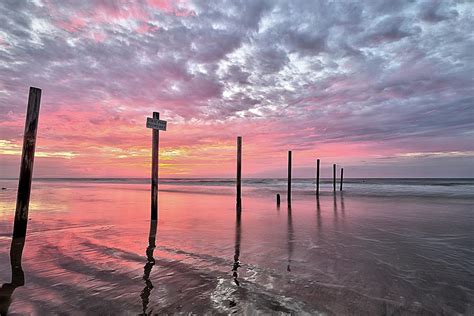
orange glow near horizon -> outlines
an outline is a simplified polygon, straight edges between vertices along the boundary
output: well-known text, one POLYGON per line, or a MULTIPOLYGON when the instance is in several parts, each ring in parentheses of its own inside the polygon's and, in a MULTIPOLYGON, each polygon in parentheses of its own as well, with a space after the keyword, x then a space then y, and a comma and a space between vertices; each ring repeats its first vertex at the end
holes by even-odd
MULTIPOLYGON (((35 168, 40 169, 39 176, 69 176, 126 177, 148 177, 151 158, 151 130, 145 127, 145 117, 138 116, 128 120, 121 116, 111 120, 97 118, 97 113, 86 111, 73 112, 60 110, 54 113, 42 113, 40 117, 36 153, 35 168)), ((168 120, 168 130, 160 133, 160 176, 165 177, 233 177, 235 171, 236 135, 242 135, 244 140, 243 164, 245 173, 249 176, 258 176, 266 173, 284 176, 286 168, 286 151, 293 148, 279 144, 280 132, 271 133, 258 127, 259 122, 240 122, 234 125, 219 123, 178 123, 168 120), (246 125, 236 129, 239 124, 246 125)), ((316 158, 334 159, 336 157, 355 158, 371 155, 370 150, 361 145, 324 143, 313 149, 294 149, 294 167, 312 167, 316 158)), ((21 155, 22 139, 18 138, 16 142, 0 139, 0 158, 13 164, 19 162, 21 155)), ((19 117, 1 126, 20 130, 22 118, 19 117)), ((274 127, 268 125, 269 131, 274 127)))

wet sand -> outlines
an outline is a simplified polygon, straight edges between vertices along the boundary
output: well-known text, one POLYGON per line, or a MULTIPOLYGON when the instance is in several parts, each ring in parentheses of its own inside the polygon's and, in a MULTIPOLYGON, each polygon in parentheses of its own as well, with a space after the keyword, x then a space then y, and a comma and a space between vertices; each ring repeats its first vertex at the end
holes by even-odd
POLYGON ((14 181, 2 181, 2 186, 9 188, 0 193, 0 283, 4 284, 0 291, 0 308, 8 307, 11 314, 77 314, 202 313, 223 314, 236 313, 367 314, 373 315, 388 314, 474 314, 474 214, 471 200, 459 198, 359 196, 349 193, 335 195, 325 192, 318 201, 314 196, 296 194, 289 211, 283 198, 280 209, 276 207, 274 194, 244 189, 241 216, 237 216, 232 188, 193 186, 162 185, 159 197, 159 219, 155 227, 150 221, 149 186, 144 184, 79 183, 63 182, 35 182, 31 199, 29 227, 22 258, 25 285, 18 285, 18 269, 12 274, 10 259, 11 232, 16 193, 14 181))

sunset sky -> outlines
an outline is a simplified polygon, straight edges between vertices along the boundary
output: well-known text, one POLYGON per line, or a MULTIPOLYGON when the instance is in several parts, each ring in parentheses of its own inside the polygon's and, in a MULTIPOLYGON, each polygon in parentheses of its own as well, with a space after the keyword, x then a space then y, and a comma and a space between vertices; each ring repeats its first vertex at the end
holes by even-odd
POLYGON ((315 1, 170 1, 162 0, 118 1, 0 0, 0 177, 18 177, 28 90, 31 85, 43 89, 34 174, 38 177, 146 177, 150 176, 151 130, 145 127, 146 117, 157 111, 168 121, 168 131, 160 133, 160 175, 164 177, 234 177, 236 136, 243 136, 243 177, 285 177, 287 150, 293 150, 295 177, 313 177, 316 157, 322 159, 323 177, 329 177, 332 162, 343 166, 348 177, 474 177, 474 3, 470 1, 315 1))

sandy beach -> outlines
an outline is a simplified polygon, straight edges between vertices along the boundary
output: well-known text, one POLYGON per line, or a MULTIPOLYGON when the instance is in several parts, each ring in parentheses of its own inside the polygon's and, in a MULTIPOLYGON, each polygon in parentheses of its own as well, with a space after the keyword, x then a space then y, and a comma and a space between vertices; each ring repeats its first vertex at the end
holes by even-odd
POLYGON ((472 181, 464 180, 433 186, 432 195, 426 194, 427 186, 415 193, 416 184, 383 182, 384 188, 376 181, 348 181, 349 191, 342 194, 323 190, 319 202, 312 193, 312 180, 297 180, 291 211, 284 202, 284 183, 277 180, 247 181, 243 193, 243 205, 240 218, 236 216, 234 188, 228 180, 169 180, 160 185, 159 214, 155 238, 150 239, 149 185, 143 180, 90 180, 43 180, 33 182, 28 231, 22 261, 25 284, 14 289, 6 285, 12 278, 9 254, 16 192, 14 180, 2 180, 0 211, 0 282, 4 283, 2 295, 11 295, 8 312, 23 314, 75 314, 204 313, 223 314, 236 313, 361 314, 472 314, 474 301, 473 266, 474 215, 472 211, 472 181), (274 192, 282 192, 282 205, 277 209, 274 192))
POLYGON ((5 0, 0 3, 0 316, 7 315, 384 315, 474 315, 474 1, 440 0, 397 1, 173 0, 108 1, 5 0))

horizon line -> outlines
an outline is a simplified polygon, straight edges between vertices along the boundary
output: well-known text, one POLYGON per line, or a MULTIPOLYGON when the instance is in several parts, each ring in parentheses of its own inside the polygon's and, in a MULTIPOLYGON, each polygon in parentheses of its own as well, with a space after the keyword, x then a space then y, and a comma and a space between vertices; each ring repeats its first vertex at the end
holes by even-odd
MULTIPOLYGON (((151 178, 145 177, 36 177, 31 180, 70 180, 93 179, 118 180, 151 180, 151 178)), ((470 179, 474 180, 474 177, 348 177, 344 177, 344 180, 353 179, 470 179)), ((179 180, 202 179, 216 179, 235 180, 235 177, 164 177, 158 179, 167 180, 179 180)), ((288 179, 285 177, 250 177, 246 178, 242 177, 242 180, 268 179, 283 180, 288 179)), ((19 178, 1 177, 0 176, 0 180, 19 180, 19 178)), ((315 177, 293 177, 292 180, 299 179, 315 179, 315 177)), ((333 179, 333 177, 322 177, 319 179, 333 179)), ((336 180, 340 180, 340 177, 336 177, 336 180)))

